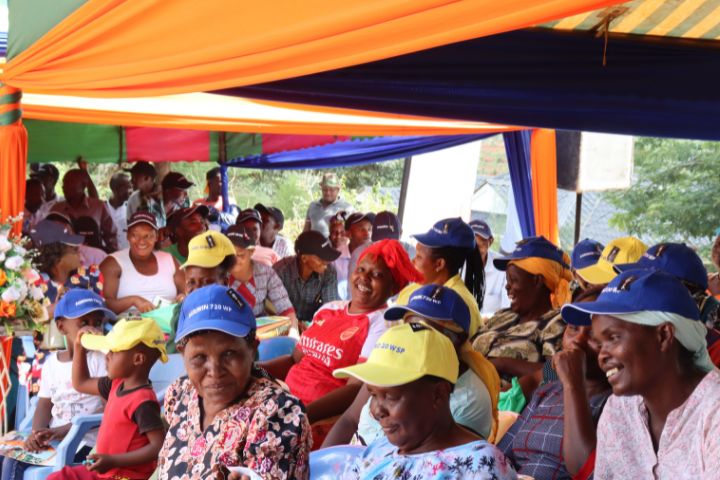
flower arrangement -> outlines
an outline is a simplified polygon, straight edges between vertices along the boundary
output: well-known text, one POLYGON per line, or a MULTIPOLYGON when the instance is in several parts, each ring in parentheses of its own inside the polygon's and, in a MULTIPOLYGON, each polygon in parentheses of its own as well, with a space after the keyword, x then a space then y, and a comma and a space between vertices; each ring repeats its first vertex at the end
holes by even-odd
POLYGON ((34 256, 33 252, 23 247, 21 237, 12 234, 11 230, 14 223, 20 221, 20 217, 10 218, 4 223, 0 223, 0 326, 5 327, 5 334, 10 334, 17 328, 29 330, 39 329, 41 324, 48 320, 48 313, 42 302, 44 295, 41 285, 41 276, 35 268, 32 261, 34 256))

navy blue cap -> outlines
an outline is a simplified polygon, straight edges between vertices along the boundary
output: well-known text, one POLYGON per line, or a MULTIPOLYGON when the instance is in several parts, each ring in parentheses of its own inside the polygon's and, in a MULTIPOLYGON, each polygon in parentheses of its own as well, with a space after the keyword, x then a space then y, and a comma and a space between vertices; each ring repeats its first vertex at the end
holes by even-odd
POLYGON ((389 211, 382 211, 377 214, 374 219, 371 240, 373 242, 387 239, 400 240, 400 223, 398 217, 393 213, 389 211))
POLYGON ((210 285, 194 291, 183 301, 180 312, 176 337, 176 342, 190 334, 202 330, 210 330, 222 332, 235 337, 245 337, 251 330, 256 329, 256 320, 251 307, 240 295, 235 289, 217 285, 210 285))
POLYGON ((56 243, 60 243, 72 246, 78 246, 82 244, 85 236, 73 234, 70 227, 51 220, 46 219, 37 223, 37 224, 29 233, 35 247, 56 243))
POLYGON ((412 235, 420 243, 431 248, 446 247, 454 247, 471 249, 476 247, 475 235, 471 227, 460 218, 450 218, 441 220, 433 225, 429 231, 423 234, 412 235))
POLYGON ((54 314, 54 319, 63 318, 74 319, 95 311, 100 311, 104 312, 106 317, 113 321, 116 319, 115 313, 108 309, 102 297, 91 290, 80 288, 74 288, 67 291, 59 301, 55 309, 54 314))
POLYGON ((349 230, 354 225, 363 221, 367 221, 372 224, 375 219, 375 214, 371 212, 366 213, 356 212, 351 214, 346 218, 344 226, 345 230, 349 230))
POLYGON ((568 304, 562 307, 561 313, 564 320, 569 324, 584 326, 591 325, 591 314, 603 314, 610 315, 636 313, 647 311, 657 311, 677 314, 692 320, 700 320, 698 307, 685 286, 675 277, 658 270, 628 270, 615 277, 603 290, 596 301, 568 304))
POLYGON ((695 251, 683 243, 660 243, 649 248, 636 263, 614 265, 615 270, 619 272, 635 269, 655 269, 663 271, 681 280, 691 283, 700 287, 704 290, 708 288, 707 271, 702 261, 695 251))
POLYGON ((247 208, 249 209, 242 210, 239 214, 237 218, 236 223, 238 225, 248 220, 252 220, 262 225, 263 224, 262 219, 260 213, 256 209, 252 208, 247 208))
POLYGON ((540 236, 526 238, 518 242, 514 251, 508 256, 494 259, 493 263, 496 268, 503 271, 507 269, 509 261, 535 257, 538 258, 543 258, 555 261, 559 263, 564 267, 569 268, 564 259, 563 251, 556 246, 544 237, 540 236))
POLYGON ((493 237, 491 229, 489 225, 483 220, 472 220, 469 224, 475 234, 480 236, 486 240, 493 237))
POLYGON ((387 310, 384 315, 387 320, 400 320, 406 313, 411 312, 430 320, 447 321, 452 321, 458 324, 468 334, 470 327, 470 312, 467 305, 459 294, 447 287, 432 284, 421 287, 411 294, 408 304, 403 306, 396 306, 387 310))
POLYGON ((604 247, 601 243, 591 239, 586 238, 576 244, 572 252, 571 265, 573 269, 582 269, 596 264, 602 255, 604 247))

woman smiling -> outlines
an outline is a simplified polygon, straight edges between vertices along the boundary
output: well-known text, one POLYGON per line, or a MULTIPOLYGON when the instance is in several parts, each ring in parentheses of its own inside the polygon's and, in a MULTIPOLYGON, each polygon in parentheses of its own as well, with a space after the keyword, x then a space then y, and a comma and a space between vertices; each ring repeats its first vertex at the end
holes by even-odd
MULTIPOLYGON (((351 301, 336 301, 325 305, 316 313, 312 324, 302 335, 294 353, 265 363, 263 367, 274 376, 285 380, 292 393, 298 396, 307 407, 308 417, 313 422, 342 414, 354 399, 360 387, 360 382, 350 382, 332 377, 332 370, 362 362, 368 356, 376 341, 388 326, 383 316, 389 298, 410 282, 420 278, 399 242, 392 240, 385 240, 373 244, 364 251, 350 279, 351 301)), ((314 428, 314 443, 319 446, 331 425, 314 428)))
POLYGON ((382 428, 384 436, 372 443, 357 462, 346 470, 342 479, 368 479, 381 480, 401 478, 446 479, 516 479, 516 474, 499 450, 480 437, 456 424, 450 410, 450 396, 458 379, 459 363, 456 351, 450 339, 430 326, 417 323, 409 323, 389 329, 379 340, 366 363, 334 371, 334 375, 340 378, 353 377, 365 383, 371 397, 370 411, 382 428))
POLYGON ((558 351, 564 329, 564 325, 557 309, 570 300, 569 282, 572 278, 568 265, 570 257, 543 237, 533 237, 521 241, 509 257, 494 259, 495 268, 506 271, 507 281, 506 287, 511 304, 509 309, 499 311, 487 321, 473 341, 473 347, 487 357, 496 367, 503 380, 508 381, 512 378, 532 374, 542 368, 543 362, 558 351))
POLYGON ((255 319, 249 306, 235 290, 217 284, 197 289, 185 299, 182 306, 176 340, 183 357, 188 376, 180 378, 168 390, 165 402, 165 416, 169 424, 169 430, 159 457, 158 478, 206 479, 216 476, 223 467, 242 466, 252 469, 266 479, 308 479, 308 456, 311 443, 309 425, 301 403, 253 365, 257 347, 255 319))
POLYGON ((630 270, 618 276, 608 285, 595 302, 566 305, 561 314, 569 324, 592 325, 593 338, 599 343, 599 362, 614 392, 604 409, 598 426, 595 477, 605 479, 647 478, 700 479, 717 478, 720 467, 720 417, 717 406, 720 395, 720 374, 710 361, 705 341, 706 329, 699 319, 699 311, 688 291, 677 279, 663 272, 650 270, 630 270))

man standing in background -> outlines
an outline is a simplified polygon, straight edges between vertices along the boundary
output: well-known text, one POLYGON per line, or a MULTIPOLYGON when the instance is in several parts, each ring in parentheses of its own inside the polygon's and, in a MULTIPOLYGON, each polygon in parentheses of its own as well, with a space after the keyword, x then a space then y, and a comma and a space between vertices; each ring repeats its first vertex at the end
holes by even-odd
POLYGON ((306 217, 304 231, 314 230, 320 232, 324 237, 329 237, 329 219, 342 210, 350 214, 353 210, 349 203, 343 200, 339 197, 340 187, 340 182, 337 176, 333 173, 325 173, 320 184, 322 191, 322 198, 318 201, 313 201, 309 206, 306 217))

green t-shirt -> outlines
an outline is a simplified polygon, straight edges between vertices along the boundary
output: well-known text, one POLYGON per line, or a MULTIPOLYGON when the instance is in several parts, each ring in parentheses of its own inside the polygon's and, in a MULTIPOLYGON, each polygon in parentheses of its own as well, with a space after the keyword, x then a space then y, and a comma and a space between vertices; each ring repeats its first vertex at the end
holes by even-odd
POLYGON ((177 260, 180 265, 184 264, 187 260, 187 257, 184 256, 179 252, 177 243, 173 244, 168 247, 167 247, 162 250, 168 253, 169 253, 177 260))

